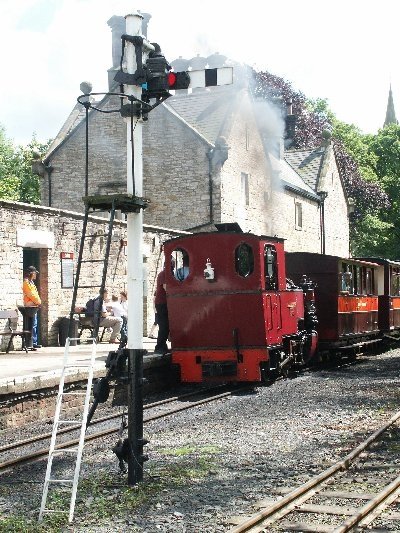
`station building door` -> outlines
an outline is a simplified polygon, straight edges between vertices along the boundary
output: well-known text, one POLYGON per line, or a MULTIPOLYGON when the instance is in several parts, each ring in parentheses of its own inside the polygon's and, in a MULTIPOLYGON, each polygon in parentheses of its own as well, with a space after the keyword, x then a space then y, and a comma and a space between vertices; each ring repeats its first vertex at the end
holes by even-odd
MULTIPOLYGON (((26 268, 30 266, 34 266, 39 272, 39 274, 36 279, 35 282, 40 295, 40 249, 32 248, 23 248, 23 272, 25 272, 26 268)), ((41 313, 40 309, 37 316, 38 318, 38 343, 41 344, 41 313)), ((22 287, 22 280, 21 285, 22 287)))

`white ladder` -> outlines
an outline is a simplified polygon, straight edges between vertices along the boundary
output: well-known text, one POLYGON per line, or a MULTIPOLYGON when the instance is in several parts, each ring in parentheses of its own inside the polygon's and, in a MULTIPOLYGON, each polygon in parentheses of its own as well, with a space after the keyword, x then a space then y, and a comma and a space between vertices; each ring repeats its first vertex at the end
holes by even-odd
POLYGON ((39 516, 39 522, 43 520, 44 513, 68 513, 66 510, 54 510, 46 508, 47 497, 50 483, 63 485, 70 484, 72 489, 68 520, 70 524, 73 519, 83 449, 92 385, 97 344, 96 339, 91 338, 92 344, 91 357, 89 361, 82 363, 69 362, 69 354, 70 342, 80 340, 73 338, 67 338, 65 346, 63 364, 58 393, 55 414, 44 485, 40 511, 39 516), (71 448, 56 448, 56 442, 58 429, 60 424, 76 424, 80 421, 66 420, 60 420, 60 414, 64 396, 69 395, 80 395, 85 395, 83 412, 81 424, 79 443, 77 447, 71 448), (73 478, 67 479, 57 479, 51 478, 52 465, 54 456, 63 453, 76 453, 76 458, 75 469, 73 478), (85 392, 64 392, 64 385, 67 368, 83 367, 88 369, 87 387, 85 392))

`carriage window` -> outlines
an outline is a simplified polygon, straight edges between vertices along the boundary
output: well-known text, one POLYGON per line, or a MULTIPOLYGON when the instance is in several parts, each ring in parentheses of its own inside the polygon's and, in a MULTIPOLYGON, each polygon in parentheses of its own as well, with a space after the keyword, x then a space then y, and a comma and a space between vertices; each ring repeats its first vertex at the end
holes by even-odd
POLYGON ((247 243, 242 243, 236 248, 235 253, 235 265, 236 271, 240 276, 245 277, 249 276, 253 272, 254 268, 254 256, 252 248, 247 243))
POLYGON ((171 257, 171 266, 174 277, 179 281, 184 281, 190 273, 189 262, 189 256, 185 249, 178 248, 172 252, 171 257))
POLYGON ((351 270, 352 270, 350 265, 345 263, 342 263, 342 271, 339 276, 340 278, 340 291, 342 292, 346 292, 350 294, 353 294, 353 274, 351 270))
POLYGON ((374 294, 374 272, 372 268, 366 268, 365 271, 365 294, 371 295, 374 294))
POLYGON ((390 267, 391 281, 391 286, 390 295, 393 296, 399 296, 400 294, 400 268, 398 268, 390 267))
POLYGON ((354 293, 357 294, 362 294, 362 277, 361 270, 360 266, 358 266, 354 265, 353 269, 354 289, 354 293))
POLYGON ((265 286, 266 290, 276 290, 278 285, 277 259, 277 256, 275 247, 270 245, 266 245, 264 251, 264 258, 265 280, 265 286))

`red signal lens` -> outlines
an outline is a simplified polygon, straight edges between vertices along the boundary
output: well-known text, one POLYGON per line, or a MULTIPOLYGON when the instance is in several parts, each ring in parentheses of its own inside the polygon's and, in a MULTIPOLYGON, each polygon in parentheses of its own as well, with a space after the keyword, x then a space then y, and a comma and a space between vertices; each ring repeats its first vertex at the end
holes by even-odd
POLYGON ((177 77, 175 72, 169 72, 167 76, 168 83, 168 87, 173 87, 176 82, 177 77))

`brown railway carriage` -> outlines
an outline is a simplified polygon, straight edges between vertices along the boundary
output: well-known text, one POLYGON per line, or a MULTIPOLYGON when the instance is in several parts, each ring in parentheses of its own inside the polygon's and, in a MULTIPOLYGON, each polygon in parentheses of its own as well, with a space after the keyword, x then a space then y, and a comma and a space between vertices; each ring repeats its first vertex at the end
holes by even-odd
POLYGON ((287 275, 294 283, 299 284, 304 273, 317 285, 315 289, 315 302, 318 319, 318 336, 320 349, 327 345, 332 347, 356 343, 358 339, 373 338, 379 336, 378 311, 378 281, 382 277, 383 267, 375 262, 366 260, 348 259, 333 256, 302 252, 286 253, 286 261, 287 275))
POLYGON ((392 332, 400 329, 400 262, 381 258, 360 258, 364 261, 370 261, 380 265, 379 273, 376 279, 378 299, 379 303, 378 324, 380 330, 385 333, 392 332))

